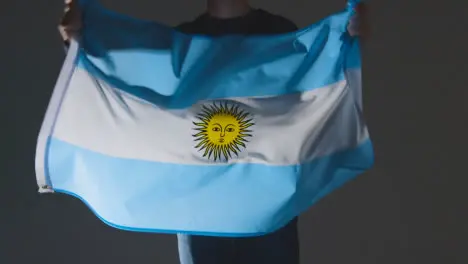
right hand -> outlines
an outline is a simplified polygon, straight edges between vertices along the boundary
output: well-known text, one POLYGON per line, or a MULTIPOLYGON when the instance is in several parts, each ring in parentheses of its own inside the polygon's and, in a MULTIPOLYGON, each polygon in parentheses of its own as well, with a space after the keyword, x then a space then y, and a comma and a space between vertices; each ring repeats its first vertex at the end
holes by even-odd
POLYGON ((64 14, 58 28, 60 33, 62 37, 65 42, 69 42, 73 38, 75 38, 79 36, 82 25, 82 14, 79 6, 76 0, 65 0, 65 5, 64 14))

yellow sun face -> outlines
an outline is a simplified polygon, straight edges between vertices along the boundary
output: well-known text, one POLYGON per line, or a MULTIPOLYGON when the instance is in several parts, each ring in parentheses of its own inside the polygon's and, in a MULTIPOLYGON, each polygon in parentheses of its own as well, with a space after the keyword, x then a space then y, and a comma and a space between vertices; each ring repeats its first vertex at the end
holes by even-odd
POLYGON ((203 157, 207 157, 216 161, 224 159, 226 161, 232 158, 232 154, 238 155, 242 148, 246 148, 247 138, 252 136, 250 128, 254 125, 252 118, 249 118, 249 113, 239 109, 239 107, 234 105, 229 106, 227 102, 223 103, 214 103, 208 107, 202 105, 202 112, 197 115, 198 122, 192 122, 196 127, 193 129, 199 132, 193 135, 194 139, 198 144, 194 147, 203 152, 203 157))

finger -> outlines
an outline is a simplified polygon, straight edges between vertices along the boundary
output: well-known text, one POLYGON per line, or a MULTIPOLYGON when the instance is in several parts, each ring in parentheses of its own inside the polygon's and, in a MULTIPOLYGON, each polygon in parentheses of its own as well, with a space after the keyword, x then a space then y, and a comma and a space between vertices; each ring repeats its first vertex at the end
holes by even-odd
POLYGON ((58 29, 60 34, 64 40, 69 40, 70 38, 74 38, 74 37, 79 35, 79 30, 74 28, 66 27, 59 26, 58 29))
POLYGON ((79 28, 75 26, 63 26, 61 25, 58 27, 60 31, 66 33, 70 33, 79 31, 79 28))
POLYGON ((76 1, 71 0, 67 0, 65 1, 64 12, 70 12, 68 11, 76 12, 76 11, 79 7, 76 1))
POLYGON ((61 36, 64 41, 69 41, 71 37, 71 35, 74 33, 70 33, 66 31, 63 27, 58 27, 59 32, 61 36))
POLYGON ((66 0, 66 5, 70 6, 71 8, 75 8, 75 9, 79 7, 78 1, 74 0, 66 0))
POLYGON ((77 22, 79 18, 79 14, 77 9, 69 8, 68 7, 65 11, 63 16, 62 17, 60 24, 65 25, 77 22))
POLYGON ((78 25, 71 24, 69 25, 60 25, 59 28, 67 32, 70 32, 79 31, 81 27, 78 25))
POLYGON ((66 25, 70 24, 73 20, 73 14, 71 12, 67 11, 62 17, 60 23, 62 25, 66 25))

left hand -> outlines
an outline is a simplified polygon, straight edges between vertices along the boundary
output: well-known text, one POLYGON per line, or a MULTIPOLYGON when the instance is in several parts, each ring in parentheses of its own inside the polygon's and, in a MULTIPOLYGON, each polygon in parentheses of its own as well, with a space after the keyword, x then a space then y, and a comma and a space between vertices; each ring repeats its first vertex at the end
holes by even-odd
POLYGON ((369 28, 367 12, 367 8, 366 4, 362 3, 359 3, 355 8, 355 14, 350 20, 347 28, 350 35, 354 37, 356 36, 363 37, 367 37, 369 34, 369 28))

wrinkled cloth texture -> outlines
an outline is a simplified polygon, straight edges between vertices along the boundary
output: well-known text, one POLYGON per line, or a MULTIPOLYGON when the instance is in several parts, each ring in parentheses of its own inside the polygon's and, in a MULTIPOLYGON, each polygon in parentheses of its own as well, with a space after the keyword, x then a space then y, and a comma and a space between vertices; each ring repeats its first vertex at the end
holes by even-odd
POLYGON ((72 41, 46 113, 38 139, 36 158, 37 181, 41 192, 60 192, 80 198, 103 221, 113 227, 136 232, 177 233, 226 237, 243 237, 264 235, 278 230, 318 201, 371 167, 373 162, 372 144, 362 115, 361 74, 359 42, 347 35, 346 28, 353 9, 348 8, 302 30, 270 36, 248 36, 234 35, 215 37, 184 34, 162 24, 130 18, 105 9, 94 1, 82 1, 84 30, 80 41, 72 41))

